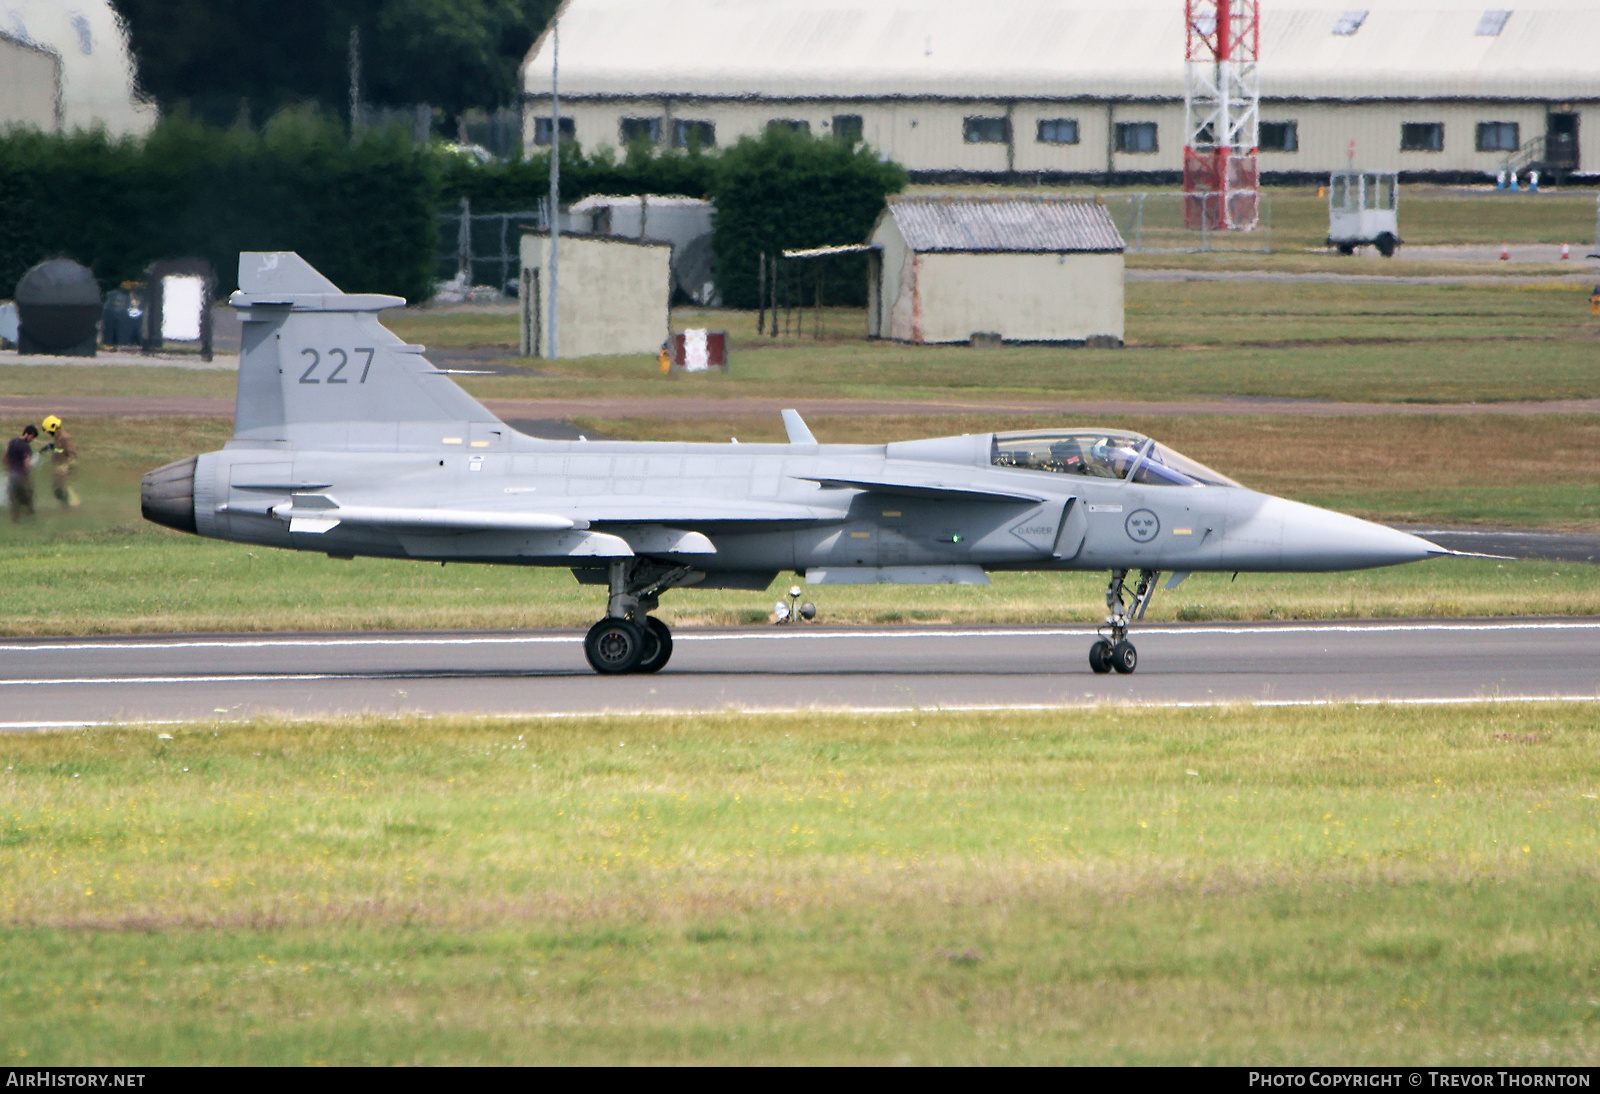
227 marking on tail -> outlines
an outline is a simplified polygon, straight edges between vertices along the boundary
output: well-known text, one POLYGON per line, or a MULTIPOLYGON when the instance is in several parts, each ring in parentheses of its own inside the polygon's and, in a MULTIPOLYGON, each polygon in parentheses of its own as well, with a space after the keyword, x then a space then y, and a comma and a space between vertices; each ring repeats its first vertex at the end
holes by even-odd
MULTIPOLYGON (((338 354, 339 363, 325 380, 317 378, 312 375, 322 362, 322 355, 317 349, 307 347, 301 350, 301 356, 310 355, 313 360, 299 379, 300 384, 349 384, 348 378, 339 378, 339 374, 349 364, 350 353, 341 348, 328 349, 327 354, 330 358, 338 354)), ((365 384, 376 352, 374 347, 355 347, 353 352, 357 354, 365 354, 366 358, 358 384, 365 384)))

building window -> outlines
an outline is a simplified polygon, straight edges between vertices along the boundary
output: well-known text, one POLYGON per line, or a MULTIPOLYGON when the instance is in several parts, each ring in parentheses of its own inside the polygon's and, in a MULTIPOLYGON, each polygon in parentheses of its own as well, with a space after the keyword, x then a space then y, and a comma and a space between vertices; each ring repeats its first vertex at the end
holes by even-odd
POLYGON ((1512 12, 1508 10, 1498 9, 1491 9, 1483 12, 1475 31, 1476 36, 1498 36, 1502 31, 1512 12))
POLYGON ((1298 152, 1297 121, 1284 121, 1282 122, 1260 122, 1258 134, 1258 148, 1262 151, 1287 152, 1298 152))
POLYGON ((1077 120, 1069 118, 1058 118, 1054 119, 1039 119, 1037 125, 1037 139, 1039 143, 1072 145, 1079 143, 1079 129, 1077 120))
MULTIPOLYGON (((547 146, 551 144, 552 118, 546 117, 535 117, 534 128, 534 142, 536 146, 547 146)), ((560 137, 563 141, 575 139, 575 126, 574 119, 563 116, 560 120, 559 133, 560 137)))
POLYGON ((862 141, 864 132, 863 117, 857 114, 839 114, 832 117, 832 132, 834 137, 848 144, 854 144, 862 141))
POLYGON ((1520 148, 1520 128, 1517 122, 1481 122, 1476 125, 1476 149, 1481 152, 1514 152, 1520 148))
POLYGON ((786 119, 770 119, 767 124, 767 130, 781 130, 796 133, 810 135, 810 122, 806 120, 786 119))
POLYGON ((1121 122, 1115 124, 1115 148, 1118 153, 1154 153, 1158 151, 1157 136, 1157 122, 1121 122))
POLYGON ((674 119, 673 125, 672 144, 673 148, 710 148, 715 146, 715 123, 704 121, 674 119))
POLYGON ((1009 122, 1005 116, 993 117, 970 116, 964 119, 964 140, 968 143, 1006 143, 1009 139, 1009 122))
POLYGON ((620 130, 621 140, 624 145, 630 145, 639 142, 658 144, 661 138, 661 119, 656 117, 645 118, 625 117, 620 120, 620 130))
POLYGON ((1368 15, 1368 9, 1345 10, 1335 22, 1332 33, 1338 36, 1352 36, 1360 29, 1368 15))
POLYGON ((1444 124, 1440 123, 1402 123, 1401 151, 1422 151, 1437 152, 1442 151, 1444 140, 1444 124))

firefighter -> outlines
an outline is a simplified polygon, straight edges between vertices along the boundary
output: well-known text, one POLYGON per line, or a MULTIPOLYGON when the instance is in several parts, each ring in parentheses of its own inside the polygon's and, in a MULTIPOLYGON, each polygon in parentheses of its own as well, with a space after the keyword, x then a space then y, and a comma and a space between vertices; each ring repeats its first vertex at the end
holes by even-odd
POLYGON ((49 439, 39 454, 51 453, 53 493, 63 508, 76 508, 80 503, 79 497, 70 484, 70 478, 78 453, 59 416, 51 415, 42 420, 41 426, 49 439))

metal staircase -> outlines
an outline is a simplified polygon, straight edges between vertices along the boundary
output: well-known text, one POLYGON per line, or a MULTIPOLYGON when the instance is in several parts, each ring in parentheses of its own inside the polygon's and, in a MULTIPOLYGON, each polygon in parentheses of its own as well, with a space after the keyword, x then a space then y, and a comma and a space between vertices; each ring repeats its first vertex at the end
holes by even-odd
POLYGON ((1507 156, 1503 164, 1504 169, 1520 175, 1530 170, 1537 170, 1553 184, 1559 184, 1569 172, 1576 170, 1578 166, 1576 137, 1568 134, 1545 134, 1523 143, 1518 149, 1507 156))

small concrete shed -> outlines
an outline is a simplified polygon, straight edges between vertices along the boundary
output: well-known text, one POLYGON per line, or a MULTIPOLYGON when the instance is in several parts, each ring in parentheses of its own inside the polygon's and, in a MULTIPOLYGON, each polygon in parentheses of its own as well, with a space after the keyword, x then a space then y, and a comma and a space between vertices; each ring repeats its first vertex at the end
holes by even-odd
MULTIPOLYGON (((557 346, 559 357, 655 353, 670 334, 670 303, 672 288, 671 243, 665 241, 563 232, 558 243, 557 346)), ((526 356, 550 357, 549 305, 549 231, 525 229, 520 244, 521 353, 526 356)))
POLYGON ((891 199, 872 230, 868 310, 869 336, 915 343, 945 343, 995 339, 1011 342, 1120 345, 1124 335, 1124 243, 1105 207, 1092 198, 919 196, 891 199))

